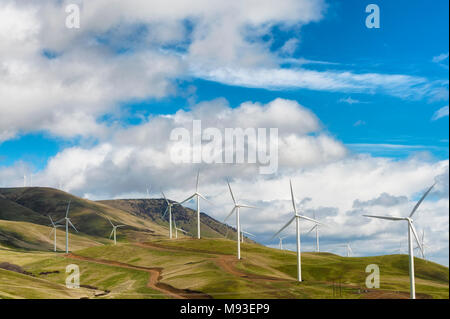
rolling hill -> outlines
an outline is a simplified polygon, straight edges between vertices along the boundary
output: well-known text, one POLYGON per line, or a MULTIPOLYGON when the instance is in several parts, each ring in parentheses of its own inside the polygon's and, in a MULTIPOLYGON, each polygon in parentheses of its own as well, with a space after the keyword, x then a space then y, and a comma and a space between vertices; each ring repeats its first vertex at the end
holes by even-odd
MULTIPOLYGON (((408 255, 392 255, 368 257, 344 257, 328 253, 302 253, 302 270, 304 281, 299 284, 296 280, 296 256, 294 252, 270 248, 248 241, 241 245, 242 260, 236 260, 236 242, 229 239, 235 237, 235 230, 202 213, 202 233, 207 236, 199 240, 188 236, 180 235, 178 239, 167 240, 167 218, 162 218, 161 213, 165 208, 163 199, 131 199, 100 201, 89 201, 55 189, 31 187, 0 189, 0 298, 91 298, 95 299, 114 298, 336 298, 349 299, 372 298, 409 298, 408 255), (71 254, 64 254, 64 233, 60 228, 57 232, 57 253, 52 252, 53 242, 49 235, 48 216, 58 219, 64 216, 69 199, 71 203, 70 217, 80 232, 69 234, 71 254), (365 284, 365 269, 368 264, 377 264, 380 268, 381 289, 366 289, 365 284), (65 288, 66 268, 71 263, 80 267, 81 289, 65 288), (105 217, 128 226, 118 231, 118 244, 114 245, 108 237, 112 227, 105 217)), ((435 263, 415 258, 417 298, 449 299, 449 268, 435 263)), ((173 212, 179 226, 195 234, 196 217, 194 211, 177 207, 173 212)))

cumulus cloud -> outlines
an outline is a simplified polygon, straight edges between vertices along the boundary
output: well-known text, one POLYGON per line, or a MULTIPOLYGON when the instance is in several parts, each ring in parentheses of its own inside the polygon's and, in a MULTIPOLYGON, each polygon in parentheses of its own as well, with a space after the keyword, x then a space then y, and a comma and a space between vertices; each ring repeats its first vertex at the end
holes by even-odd
MULTIPOLYGON (((161 1, 114 1, 106 0, 88 1, 78 0, 81 10, 81 29, 67 29, 64 22, 66 17, 65 6, 73 1, 48 0, 39 2, 28 0, 24 1, 2 1, 0 8, 0 91, 2 98, 0 109, 0 142, 26 132, 44 130, 61 137, 86 136, 102 137, 108 132, 101 120, 105 115, 118 112, 121 102, 139 99, 160 98, 177 93, 176 79, 198 77, 227 84, 271 89, 302 88, 318 90, 389 94, 404 98, 433 96, 438 99, 445 99, 448 92, 448 82, 431 82, 422 77, 371 73, 359 74, 353 72, 326 70, 321 72, 302 68, 294 69, 280 68, 280 52, 271 52, 272 40, 264 40, 274 26, 299 32, 303 25, 321 20, 328 8, 323 0, 286 0, 277 2, 276 7, 271 0, 256 1, 249 0, 230 3, 203 0, 185 1, 179 0, 161 1)), ((297 43, 296 38, 286 41, 281 54, 291 54, 297 43)))

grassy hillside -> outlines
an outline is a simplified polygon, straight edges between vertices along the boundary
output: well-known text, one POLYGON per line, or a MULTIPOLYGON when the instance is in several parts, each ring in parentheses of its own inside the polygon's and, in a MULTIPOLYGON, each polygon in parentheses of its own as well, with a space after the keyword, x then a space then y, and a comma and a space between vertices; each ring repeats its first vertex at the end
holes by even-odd
MULTIPOLYGON (((53 233, 50 237, 51 228, 46 226, 25 222, 5 221, 0 219, 0 241, 3 247, 8 247, 12 249, 51 251, 54 249, 54 238, 53 233)), ((106 238, 98 238, 82 234, 70 233, 69 236, 70 250, 77 250, 93 246, 102 245, 109 242, 106 238)), ((65 230, 62 228, 57 228, 57 251, 65 251, 65 230)))
MULTIPOLYGON (((302 254, 304 282, 300 283, 296 282, 296 256, 294 252, 282 251, 248 243, 242 245, 242 261, 237 261, 235 255, 235 242, 224 239, 208 239, 196 240, 187 238, 175 240, 156 240, 140 243, 123 243, 119 245, 94 246, 77 251, 72 255, 66 255, 34 252, 19 253, 12 251, 0 250, 0 261, 5 260, 18 265, 35 276, 55 284, 64 283, 66 265, 73 263, 80 266, 81 276, 81 284, 108 293, 97 297, 92 293, 89 298, 346 298, 409 298, 409 281, 406 255, 397 255, 356 258, 348 258, 326 253, 306 253, 302 254), (379 264, 381 274, 381 289, 365 289, 365 267, 371 263, 379 264), (333 296, 333 283, 341 285, 340 293, 333 296)), ((449 275, 448 268, 416 258, 416 289, 418 298, 449 298, 448 285, 449 275)), ((47 291, 43 290, 40 298, 48 298, 47 291)))
MULTIPOLYGON (((163 219, 161 214, 166 207, 162 199, 148 200, 119 200, 95 202, 79 198, 57 190, 46 188, 12 188, 0 190, 0 298, 353 298, 409 298, 408 255, 395 255, 368 257, 343 257, 328 253, 302 253, 302 267, 303 283, 296 282, 296 253, 270 248, 248 241, 241 245, 242 260, 236 260, 236 242, 223 237, 235 237, 235 231, 202 213, 202 234, 210 237, 199 240, 179 234, 179 239, 168 240, 167 216, 163 219), (63 217, 68 200, 72 201, 70 216, 80 233, 70 232, 70 242, 71 254, 64 255, 64 229, 57 229, 57 253, 53 253, 53 237, 49 237, 48 214, 56 220, 63 217), (66 267, 69 263, 80 266, 82 288, 74 290, 65 288, 66 267), (380 269, 381 289, 366 289, 365 284, 366 274, 365 269, 368 264, 377 264, 380 269), (127 226, 118 230, 118 243, 116 247, 108 237, 112 227, 106 218, 127 226)), ((449 298, 449 268, 416 257, 415 262, 417 298, 449 298)), ((196 216, 193 210, 176 207, 173 212, 179 226, 196 235, 196 216)))

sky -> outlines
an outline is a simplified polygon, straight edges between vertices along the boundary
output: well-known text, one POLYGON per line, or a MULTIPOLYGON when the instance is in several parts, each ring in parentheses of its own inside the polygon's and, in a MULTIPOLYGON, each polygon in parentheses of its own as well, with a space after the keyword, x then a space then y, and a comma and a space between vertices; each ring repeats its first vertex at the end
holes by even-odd
MULTIPOLYGON (((415 216, 416 227, 428 243, 427 258, 448 266, 449 237, 448 222, 449 94, 448 1, 372 1, 278 0, 219 1, 193 0, 114 1, 110 0, 73 1, 22 1, 0 0, 0 187, 21 187, 27 174, 27 185, 56 187, 79 196, 95 200, 110 198, 144 198, 148 187, 152 198, 159 198, 161 189, 173 200, 182 200, 194 191, 196 172, 200 170, 200 191, 211 201, 201 203, 202 210, 221 221, 233 206, 226 184, 228 178, 237 197, 259 208, 242 212, 242 228, 256 235, 256 241, 275 247, 279 242, 271 236, 288 221, 292 213, 289 189, 289 179, 302 212, 327 224, 321 231, 321 249, 345 255, 343 244, 350 243, 356 256, 396 253, 406 245, 406 226, 401 223, 370 220, 361 215, 369 213, 406 217, 425 190, 436 181, 436 185, 415 216), (170 134, 181 128, 191 131, 194 120, 200 120, 203 128, 212 127, 223 133, 227 128, 277 128, 277 170, 270 174, 262 174, 256 163, 175 163, 171 156, 174 144, 170 134), (366 5, 377 4, 380 10, 380 28, 367 28, 366 5), (75 12, 66 9, 71 3, 79 7, 79 27, 67 27, 75 12)), ((286 248, 295 249, 295 229, 291 226, 284 231, 286 248)), ((311 233, 301 237, 304 250, 313 250, 315 241, 311 233)), ((304 222, 301 229, 307 231, 313 226, 304 222)))

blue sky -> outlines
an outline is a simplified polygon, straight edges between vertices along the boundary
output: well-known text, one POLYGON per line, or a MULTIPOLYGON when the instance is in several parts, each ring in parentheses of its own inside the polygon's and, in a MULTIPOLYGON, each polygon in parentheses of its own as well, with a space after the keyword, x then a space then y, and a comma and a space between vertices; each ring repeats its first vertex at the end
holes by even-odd
MULTIPOLYGON (((298 28, 283 30, 275 26, 266 37, 274 40, 270 50, 277 51, 288 39, 298 37, 299 43, 291 58, 302 58, 314 61, 330 62, 334 64, 308 64, 307 68, 316 70, 327 69, 346 70, 351 69, 357 72, 371 72, 391 74, 405 74, 445 81, 448 77, 448 58, 441 63, 434 63, 432 58, 448 51, 448 1, 437 1, 430 5, 424 1, 377 1, 381 11, 381 29, 369 29, 364 26, 366 1, 334 1, 329 4, 324 20, 298 28)), ((289 89, 271 90, 233 86, 189 77, 178 82, 183 89, 195 86, 194 101, 199 102, 224 97, 235 107, 248 100, 266 103, 277 97, 296 100, 316 113, 326 128, 337 138, 347 144, 395 144, 421 146, 416 150, 429 152, 440 159, 448 158, 448 122, 445 118, 434 121, 430 120, 435 111, 449 103, 444 100, 434 100, 430 97, 401 99, 383 94, 372 94, 328 92, 300 89, 289 89), (352 104, 346 103, 345 99, 361 102, 352 104)), ((24 132, 17 137, 0 145, 0 166, 8 166, 17 161, 32 161, 36 170, 44 168, 47 160, 65 147, 73 145, 79 139, 62 139, 43 132, 24 132)), ((140 122, 139 115, 175 113, 179 108, 188 109, 193 102, 179 93, 159 99, 145 99, 139 102, 123 101, 124 108, 130 113, 119 120, 125 125, 133 125, 140 122)), ((390 156, 407 156, 411 154, 399 148, 398 152, 387 151, 390 156)), ((364 151, 381 156, 379 147, 371 148, 367 146, 364 151)), ((141 33, 139 29, 135 35, 138 40, 141 33)))
MULTIPOLYGON (((255 8, 251 1, 239 1, 234 4, 201 0, 164 0, 116 2, 113 6, 106 0, 89 1, 79 0, 81 28, 69 28, 64 24, 67 14, 64 9, 70 1, 48 1, 48 7, 32 2, 4 0, 0 7, 0 186, 23 186, 23 175, 33 174, 34 185, 55 187, 91 199, 143 197, 151 184, 153 197, 158 197, 161 188, 173 199, 185 198, 198 167, 202 172, 202 185, 213 204, 203 209, 220 221, 231 202, 224 181, 229 177, 238 196, 262 208, 259 219, 243 214, 244 227, 257 235, 259 241, 271 245, 269 238, 284 221, 290 209, 288 182, 292 178, 298 201, 310 197, 306 207, 334 227, 324 233, 324 245, 333 252, 339 243, 350 241, 360 256, 387 253, 397 248, 403 233, 397 226, 366 221, 361 215, 368 212, 406 215, 414 202, 433 181, 437 181, 436 189, 420 208, 427 218, 419 218, 419 228, 425 229, 436 244, 430 256, 434 260, 448 265, 448 165, 449 149, 448 92, 449 66, 448 1, 368 1, 282 0, 278 1, 260 0, 255 8), (171 142, 169 136, 177 127, 190 128, 194 119, 221 129, 238 126, 275 127, 279 129, 279 168, 275 175, 256 174, 253 166, 202 164, 177 165, 169 160, 171 142), (380 29, 367 29, 365 6, 374 2, 380 7, 380 29), (355 208, 356 201, 375 204, 355 208), (392 199, 389 205, 384 202, 385 197, 392 199)), ((295 241, 289 236, 285 247, 293 247, 295 241)), ((312 246, 312 238, 304 240, 312 246)))

